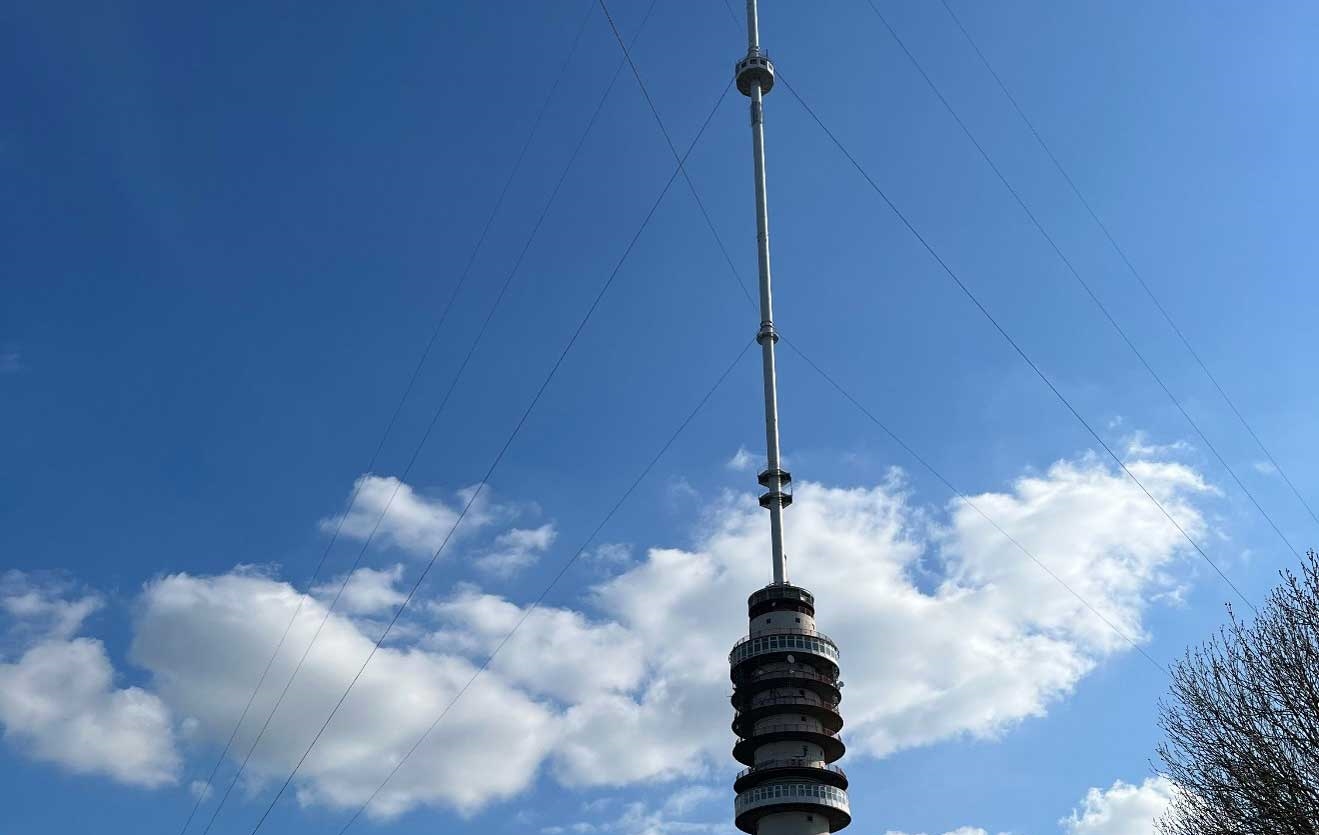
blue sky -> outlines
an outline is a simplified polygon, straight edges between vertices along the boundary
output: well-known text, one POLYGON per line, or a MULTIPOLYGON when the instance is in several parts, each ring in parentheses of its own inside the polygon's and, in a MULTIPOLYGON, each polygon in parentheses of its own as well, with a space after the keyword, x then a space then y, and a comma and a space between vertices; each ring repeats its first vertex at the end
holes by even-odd
MULTIPOLYGON (((5 568, 0 765, 14 831, 179 829, 252 683, 322 553, 359 477, 367 499, 390 495, 621 59, 602 14, 579 2, 289 6, 234 4, 204 12, 171 4, 32 4, 6 11, 5 75, 16 82, 0 128, 7 242, 0 324, 0 567, 5 568), (585 27, 506 199, 371 474, 365 468, 585 17, 585 27)), ((855 832, 1101 833, 1106 810, 1150 809, 1161 787, 1147 782, 1162 675, 951 500, 945 489, 790 351, 780 353, 784 449, 802 491, 787 520, 794 579, 820 595, 820 625, 843 643, 855 832)), ((1306 5, 952 3, 960 18, 1164 304, 1312 506, 1319 494, 1312 434, 1315 293, 1314 10, 1306 5)), ((727 686, 716 680, 746 592, 770 578, 752 468, 736 467, 739 449, 760 456, 758 364, 746 357, 602 533, 551 594, 522 667, 494 665, 484 697, 407 773, 395 817, 369 817, 354 826, 374 831, 548 831, 592 820, 604 832, 716 831, 731 818, 727 686)), ((1089 437, 912 238, 785 90, 765 104, 778 326, 897 433, 1167 663, 1220 622, 1231 591, 1125 483, 1089 437)), ((435 711, 400 716, 399 687, 442 697, 485 652, 510 608, 531 603, 756 330, 750 312, 684 184, 676 182, 490 481, 479 511, 436 566, 388 648, 398 688, 369 686, 330 746, 343 758, 311 770, 266 824, 292 833, 335 831, 435 711), (355 761, 353 732, 379 746, 355 761)), ((1245 595, 1258 602, 1292 556, 1073 280, 863 1, 763 5, 762 38, 777 66, 1074 405, 1141 474, 1245 595)), ((319 583, 335 581, 362 551, 361 596, 332 619, 333 641, 288 712, 307 722, 421 570, 441 528, 486 470, 674 169, 667 145, 626 69, 613 89, 375 543, 350 510, 319 583)), ((1313 544, 1317 530, 1068 190, 939 3, 888 2, 878 5, 1012 184, 1293 545, 1313 544)), ((745 47, 722 3, 657 2, 633 49, 652 96, 680 148, 691 142, 745 47)), ((688 171, 744 279, 755 275, 746 103, 730 94, 691 155, 688 171)), ((275 731, 215 824, 215 832, 249 831, 308 733, 275 731)), ((615 0, 610 10, 631 36, 648 4, 615 0)))

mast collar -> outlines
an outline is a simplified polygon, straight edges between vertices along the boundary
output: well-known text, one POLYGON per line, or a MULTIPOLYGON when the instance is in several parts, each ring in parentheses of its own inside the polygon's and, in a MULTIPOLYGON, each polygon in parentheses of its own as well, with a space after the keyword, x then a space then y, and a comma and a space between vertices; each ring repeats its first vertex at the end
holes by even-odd
POLYGON ((738 90, 745 96, 751 96, 753 85, 759 84, 762 95, 769 93, 774 84, 774 67, 767 54, 758 48, 753 48, 748 50, 747 56, 736 63, 735 70, 735 79, 738 90))

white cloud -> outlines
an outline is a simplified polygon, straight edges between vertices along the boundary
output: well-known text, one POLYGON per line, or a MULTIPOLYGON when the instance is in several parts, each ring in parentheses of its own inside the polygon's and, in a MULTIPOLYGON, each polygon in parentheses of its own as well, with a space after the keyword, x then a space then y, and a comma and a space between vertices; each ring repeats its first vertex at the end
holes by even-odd
MULTIPOLYGON (((944 835, 988 835, 988 832, 982 828, 965 826, 949 831, 944 835)), ((885 835, 908 835, 908 833, 890 830, 885 835)), ((918 835, 925 835, 925 833, 921 833, 918 835)))
POLYGON ((727 461, 725 465, 728 469, 739 472, 745 472, 755 468, 757 461, 756 457, 744 447, 739 447, 736 453, 727 461))
POLYGON ((723 822, 699 821, 689 821, 674 817, 666 810, 654 810, 641 803, 634 803, 626 806, 622 814, 612 822, 607 831, 621 835, 678 835, 682 833, 700 835, 735 835, 739 832, 733 825, 723 822))
POLYGON ((670 505, 674 507, 690 507, 701 498, 701 494, 691 483, 687 478, 681 476, 669 480, 666 488, 670 505))
MULTIPOLYGON (((1091 788, 1069 815, 1058 821, 1062 835, 1155 835, 1157 821, 1169 807, 1175 790, 1174 785, 1164 777, 1148 777, 1139 787, 1118 780, 1108 789, 1091 788)), ((945 835, 988 835, 987 830, 976 827, 961 827, 945 835)), ((885 835, 907 835, 907 833, 889 830, 885 835)))
MULTIPOLYGON (((222 742, 227 738, 271 651, 299 602, 299 595, 287 585, 265 577, 233 574, 208 579, 177 573, 146 586, 132 655, 154 674, 158 691, 180 714, 196 719, 198 735, 222 742)), ((301 802, 346 809, 361 804, 475 671, 471 663, 457 656, 383 646, 301 770, 296 794, 301 802)), ((525 789, 552 743, 555 732, 550 711, 495 676, 481 678, 370 808, 375 816, 391 816, 419 804, 442 803, 465 813, 525 789)), ((287 774, 371 649, 372 642, 350 618, 332 615, 248 767, 256 784, 287 774)), ((307 598, 268 680, 235 744, 234 751, 245 753, 275 697, 326 611, 318 601, 307 598)))
POLYGON ((114 672, 101 641, 79 638, 66 641, 43 642, 29 649, 16 663, 0 664, 0 721, 5 725, 5 736, 34 758, 56 764, 76 773, 105 775, 127 784, 154 787, 175 782, 180 763, 173 744, 169 713, 159 698, 137 687, 114 688, 114 672))
POLYGON ((515 528, 499 535, 490 550, 476 558, 475 565, 481 570, 492 575, 506 578, 531 565, 552 545, 558 534, 552 522, 539 527, 530 529, 515 528))
MULTIPOLYGON (((580 613, 565 609, 544 607, 536 608, 494 659, 491 667, 503 677, 530 692, 572 704, 601 695, 631 691, 639 684, 646 670, 643 645, 635 636, 617 623, 593 623, 580 613)), ((526 610, 494 595, 482 594, 472 589, 464 589, 450 599, 434 604, 432 608, 445 626, 428 641, 429 646, 467 652, 484 660, 525 614, 526 610)))
MULTIPOLYGON (((684 798, 699 795, 704 799, 715 796, 715 791, 707 787, 694 785, 682 788, 657 808, 641 802, 626 804, 619 815, 604 821, 580 821, 570 824, 543 827, 540 831, 544 835, 593 835, 598 832, 613 835, 734 835, 738 832, 730 823, 722 822, 683 820, 692 806, 683 799, 675 800, 680 795, 684 798)), ((723 791, 717 794, 722 799, 726 799, 723 791)))
POLYGON ((1252 468, 1257 472, 1264 475, 1278 475, 1278 468, 1271 462, 1266 460, 1257 460, 1252 463, 1252 468))
POLYGON ((49 638, 67 639, 78 632, 86 618, 101 608, 104 602, 98 595, 86 594, 69 600, 64 597, 73 591, 68 583, 48 578, 40 581, 22 572, 12 570, 0 575, 0 609, 12 619, 10 628, 26 635, 36 634, 49 638))
MULTIPOLYGON (((1135 484, 1091 458, 1054 464, 1044 476, 1020 478, 1011 494, 986 494, 972 497, 973 502, 1130 637, 1141 637, 1141 610, 1150 596, 1177 588, 1169 570, 1174 556, 1190 546, 1135 484)), ((963 505, 953 509, 954 522, 944 546, 958 558, 951 567, 952 583, 975 586, 996 583, 1019 605, 1029 609, 1033 625, 1046 632, 1071 631, 1085 644, 1107 654, 1125 642, 1023 555, 973 509, 963 505)), ((1192 538, 1204 534, 1206 522, 1192 501, 1213 491, 1193 469, 1177 463, 1138 461, 1127 464, 1192 538)))
POLYGON ((633 550, 630 545, 623 543, 606 543, 598 546, 584 555, 588 562, 593 562, 605 568, 616 568, 630 564, 633 559, 633 550))
POLYGON ((1078 808, 1059 822, 1067 835, 1154 835, 1157 821, 1166 811, 1173 798, 1174 786, 1167 778, 1157 776, 1148 778, 1139 786, 1117 781, 1107 790, 1091 788, 1078 808))
POLYGON ((686 815, 695 809, 715 801, 725 801, 727 797, 727 786, 721 784, 717 789, 709 785, 701 784, 692 784, 673 791, 665 800, 663 809, 667 814, 676 815, 686 815))
POLYGON ((114 670, 103 644, 96 639, 74 637, 86 616, 100 606, 99 598, 89 596, 67 601, 60 596, 66 588, 34 584, 24 575, 12 571, 4 576, 0 607, 17 621, 15 632, 25 645, 18 659, 0 664, 0 719, 6 739, 27 755, 80 774, 98 774, 132 785, 155 787, 175 782, 180 766, 169 712, 160 698, 137 687, 116 688, 114 670))
MULTIPOLYGON (((452 506, 437 498, 428 498, 419 494, 409 485, 392 476, 384 477, 368 474, 358 478, 354 486, 356 497, 346 514, 321 521, 321 529, 330 532, 342 525, 340 535, 361 541, 370 537, 380 545, 391 545, 416 557, 429 557, 442 545, 476 488, 469 487, 457 492, 457 502, 452 506)), ((492 521, 494 514, 483 491, 454 533, 455 537, 474 531, 492 521)))
MULTIPOLYGON (((910 506, 899 487, 836 489, 808 483, 799 488, 789 524, 789 551, 801 559, 795 576, 817 594, 821 627, 841 642, 846 687, 844 705, 852 755, 879 755, 964 735, 994 737, 1026 718, 1041 715, 1103 659, 1130 647, 973 513, 954 504, 949 525, 930 534, 919 510, 910 506), (934 553, 942 573, 934 590, 923 591, 912 579, 922 560, 934 553)), ((596 604, 644 641, 653 672, 640 692, 577 704, 568 712, 566 739, 556 754, 556 766, 565 782, 608 784, 675 775, 700 763, 727 759, 726 651, 747 626, 739 600, 769 579, 764 515, 747 496, 725 502, 696 551, 653 549, 643 563, 595 588, 596 604)), ((1134 485, 1091 458, 1051 466, 1046 474, 1018 480, 1011 492, 979 495, 973 499, 1104 614, 1138 639, 1147 602, 1173 582, 1171 568, 1186 543, 1134 485)), ((1204 531, 1204 518, 1190 501, 1208 490, 1197 474, 1180 464, 1140 461, 1131 466, 1193 536, 1204 531)))
POLYGON ((1126 458, 1148 459, 1155 457, 1164 458, 1177 456, 1190 452, 1195 448, 1184 440, 1178 440, 1168 444, 1159 444, 1150 440, 1148 434, 1143 431, 1137 430, 1123 439, 1126 449, 1126 458))
MULTIPOLYGON (((543 765, 564 786, 608 786, 689 778, 731 767, 726 653, 747 628, 741 600, 768 580, 768 526, 752 495, 728 494, 709 507, 692 549, 655 548, 588 590, 587 612, 549 606, 535 612, 371 808, 374 815, 392 815, 421 804, 444 805, 466 813, 526 789, 543 765)), ((820 625, 842 645, 850 757, 875 756, 963 736, 991 738, 1048 709, 1099 663, 1131 648, 971 511, 953 503, 939 524, 931 510, 912 505, 899 478, 871 487, 833 488, 807 482, 798 489, 788 529, 793 576, 817 594, 820 625)), ((527 610, 522 604, 463 586, 440 599, 419 600, 396 643, 381 649, 301 773, 296 790, 304 803, 350 808, 364 799, 527 610)), ((1139 640, 1150 602, 1176 585, 1185 542, 1132 483, 1089 456, 1019 480, 1008 490, 972 498, 1107 617, 1139 640)), ((225 740, 299 598, 288 584, 240 572, 218 577, 169 576, 147 585, 132 654, 155 675, 156 691, 201 739, 225 740)), ((331 618, 251 765, 256 783, 287 773, 372 645, 353 616, 394 595, 397 568, 362 575, 362 596, 331 618)), ((1129 464, 1193 536, 1207 531, 1200 503, 1213 491, 1186 465, 1142 458, 1129 464)), ((702 801, 699 789, 682 789, 666 807, 628 806, 610 831, 642 833, 684 831, 686 811, 702 801)), ((269 680, 281 685, 324 612, 323 603, 308 598, 269 680)), ((260 695, 251 715, 264 717, 278 687, 260 695)), ((245 752, 255 728, 243 729, 234 750, 245 752)))
POLYGON ((403 565, 397 564, 390 569, 382 570, 358 568, 344 584, 342 576, 330 582, 318 586, 311 591, 313 595, 329 604, 342 587, 336 610, 351 615, 374 615, 393 612, 405 600, 406 595, 396 587, 403 575, 403 565))

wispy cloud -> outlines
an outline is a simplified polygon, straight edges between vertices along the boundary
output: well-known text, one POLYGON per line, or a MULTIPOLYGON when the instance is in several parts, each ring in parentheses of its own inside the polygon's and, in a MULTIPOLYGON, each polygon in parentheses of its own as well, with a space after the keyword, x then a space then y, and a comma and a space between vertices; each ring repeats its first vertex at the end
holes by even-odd
POLYGON ((744 472, 749 471, 756 466, 756 457, 744 447, 739 447, 735 454, 725 463, 726 468, 739 472, 744 472))
POLYGON ((391 611, 405 600, 406 596, 397 586, 403 575, 403 565, 397 564, 390 569, 378 570, 365 567, 357 569, 345 582, 342 576, 311 589, 313 595, 328 602, 339 594, 337 608, 350 615, 373 615, 391 611))
POLYGON ((372 539, 377 545, 393 546, 415 557, 428 557, 438 549, 456 525, 455 537, 464 536, 492 522, 496 514, 484 492, 459 523, 459 517, 476 487, 469 487, 457 492, 453 504, 436 497, 425 496, 397 478, 365 474, 354 483, 355 498, 343 516, 323 519, 320 524, 323 531, 332 532, 339 527, 341 537, 359 540, 372 539))
POLYGON ((1138 430, 1126 436, 1123 440, 1127 458, 1147 458, 1154 457, 1169 458, 1178 457, 1190 452, 1195 448, 1184 440, 1178 440, 1168 444, 1160 444, 1151 440, 1146 432, 1138 430))
POLYGON ((606 566, 619 567, 631 563, 633 559, 633 548, 627 543, 604 543, 589 551, 586 555, 587 560, 606 566))
MULTIPOLYGON (((944 833, 944 835, 990 835, 984 828, 964 826, 944 833)), ((884 835, 908 835, 908 833, 892 830, 888 830, 884 835)), ((920 833, 917 835, 926 835, 926 833, 920 833)), ((1002 833, 999 835, 1008 835, 1008 833, 1002 833)))
POLYGON ((490 549, 474 559, 478 569, 497 577, 507 578, 534 564, 553 543, 557 537, 557 532, 553 523, 549 523, 529 529, 515 528, 499 535, 490 549))
POLYGON ((725 793, 703 785, 690 785, 677 790, 657 808, 647 803, 637 802, 624 805, 620 814, 604 820, 582 821, 566 824, 542 827, 541 835, 680 835, 734 835, 738 831, 719 816, 712 820, 686 820, 693 808, 716 798, 723 799, 725 793))

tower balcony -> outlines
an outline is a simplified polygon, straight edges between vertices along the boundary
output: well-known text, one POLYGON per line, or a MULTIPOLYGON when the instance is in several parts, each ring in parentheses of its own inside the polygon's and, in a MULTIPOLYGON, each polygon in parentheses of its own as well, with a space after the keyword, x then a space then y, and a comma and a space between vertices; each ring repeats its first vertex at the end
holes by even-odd
POLYGON ((735 824, 742 831, 755 835, 759 821, 767 815, 788 812, 801 812, 820 815, 828 821, 830 832, 836 832, 851 823, 850 808, 846 791, 831 785, 800 781, 780 783, 768 783, 739 793, 735 799, 735 824))
POLYGON ((735 778, 734 791, 740 793, 769 782, 802 781, 811 781, 846 790, 848 786, 848 780, 845 772, 840 767, 802 758, 789 758, 763 761, 740 771, 735 778))
POLYGON ((803 588, 785 583, 768 585, 751 594, 748 599, 748 615, 753 619, 774 611, 785 610, 802 612, 813 617, 815 613, 813 594, 803 588))
POLYGON ((827 733, 836 735, 843 727, 843 720, 837 709, 837 702, 808 701, 805 697, 793 695, 759 700, 753 705, 736 713, 732 723, 732 730, 738 736, 744 738, 754 736, 756 724, 778 715, 794 714, 799 716, 803 722, 809 719, 819 723, 820 727, 827 733))
MULTIPOLYGON (((826 675, 838 676, 839 652, 836 643, 826 635, 815 630, 787 628, 782 627, 742 638, 729 654, 729 663, 735 667, 751 659, 770 661, 783 660, 793 664, 799 659, 826 675)), ((733 676, 739 672, 734 668, 733 676)))
POLYGON ((736 710, 744 710, 751 704, 755 696, 768 690, 796 689, 813 693, 822 701, 837 706, 841 700, 842 682, 835 676, 820 673, 803 665, 784 663, 734 667, 731 675, 735 689, 731 697, 732 705, 736 710))
POLYGON ((732 752, 735 759, 745 765, 753 767, 756 763, 756 752, 763 747, 778 742, 803 743, 816 746, 822 753, 824 763, 831 763, 841 758, 845 752, 845 745, 836 732, 831 732, 822 728, 818 722, 786 722, 761 725, 750 731, 750 735, 741 738, 736 742, 732 752))

